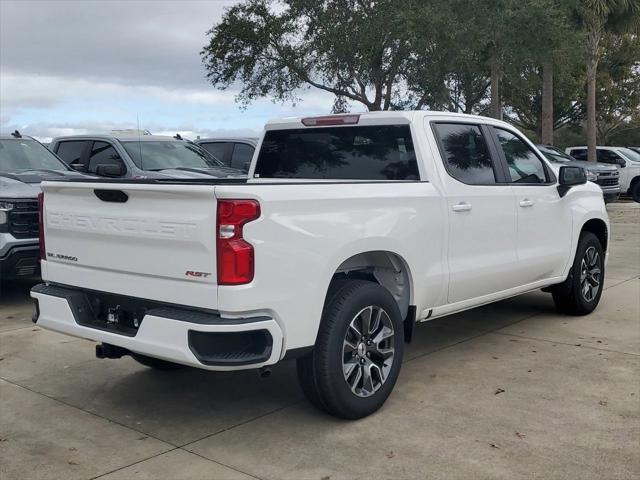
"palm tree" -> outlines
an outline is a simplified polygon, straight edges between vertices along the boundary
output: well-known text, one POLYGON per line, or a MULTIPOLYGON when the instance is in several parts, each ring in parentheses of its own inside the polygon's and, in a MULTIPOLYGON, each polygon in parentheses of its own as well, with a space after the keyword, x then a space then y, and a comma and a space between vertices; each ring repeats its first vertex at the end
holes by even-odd
POLYGON ((600 43, 605 32, 609 31, 619 33, 640 31, 640 0, 580 0, 577 12, 583 30, 585 34, 586 71, 587 75, 587 135, 588 161, 596 161, 596 146, 597 136, 596 113, 596 80, 598 65, 601 55, 600 43))

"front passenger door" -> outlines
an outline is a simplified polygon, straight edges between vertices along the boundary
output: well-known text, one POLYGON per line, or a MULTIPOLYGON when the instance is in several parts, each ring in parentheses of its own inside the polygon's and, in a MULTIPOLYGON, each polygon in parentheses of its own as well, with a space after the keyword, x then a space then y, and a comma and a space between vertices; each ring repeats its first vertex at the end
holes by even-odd
POLYGON ((501 157, 507 170, 508 179, 515 196, 515 208, 517 212, 517 251, 519 267, 516 276, 519 284, 523 285, 550 278, 559 276, 563 273, 568 257, 572 235, 572 218, 568 200, 558 194, 555 177, 551 170, 526 141, 517 132, 497 127, 492 127, 501 157))

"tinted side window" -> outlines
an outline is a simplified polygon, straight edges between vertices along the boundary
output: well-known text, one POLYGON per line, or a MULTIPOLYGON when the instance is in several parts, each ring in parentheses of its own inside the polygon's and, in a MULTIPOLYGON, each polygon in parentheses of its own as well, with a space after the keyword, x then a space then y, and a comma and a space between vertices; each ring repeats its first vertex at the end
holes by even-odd
POLYGON ((81 157, 85 147, 87 141, 63 141, 58 144, 56 153, 60 157, 69 165, 81 164, 81 157))
POLYGON ((597 152, 597 161, 599 162, 611 164, 616 164, 620 163, 621 157, 615 152, 608 150, 602 150, 598 149, 597 152))
POLYGON ((251 161, 254 152, 254 148, 246 144, 239 143, 235 143, 231 159, 231 167, 242 170, 246 169, 246 168, 251 161))
POLYGON ((263 178, 345 179, 362 180, 419 180, 419 174, 409 125, 383 125, 379 126, 351 126, 273 130, 266 132, 256 165, 255 176, 263 178))
POLYGON ((211 143, 204 143, 199 145, 203 148, 209 153, 222 162, 225 162, 225 151, 227 147, 228 143, 224 142, 213 142, 211 143))
POLYGON ((528 184, 537 183, 545 183, 548 181, 546 171, 543 162, 531 148, 521 139, 509 131, 493 127, 504 154, 507 162, 511 182, 528 184))
POLYGON ((572 149, 569 154, 577 160, 586 161, 587 159, 587 150, 585 149, 572 149))
POLYGON ((98 141, 94 141, 89 158, 88 171, 91 173, 97 173, 96 170, 98 165, 123 165, 123 163, 115 148, 109 143, 98 141))
POLYGON ((438 123, 434 126, 441 145, 446 168, 449 174, 454 178, 464 183, 472 185, 484 185, 493 184, 497 181, 492 160, 485 139, 479 126, 475 125, 438 123))

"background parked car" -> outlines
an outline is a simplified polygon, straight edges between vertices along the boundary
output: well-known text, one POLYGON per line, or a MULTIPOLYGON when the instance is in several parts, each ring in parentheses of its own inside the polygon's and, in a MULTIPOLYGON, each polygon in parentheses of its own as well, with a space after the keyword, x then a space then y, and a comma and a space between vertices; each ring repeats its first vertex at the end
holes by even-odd
POLYGON ((225 166, 222 162, 194 143, 178 136, 174 137, 151 135, 132 136, 128 135, 80 135, 54 138, 49 148, 61 157, 69 166, 78 171, 113 178, 149 178, 160 177, 183 178, 212 177, 222 178, 243 176, 242 172, 225 166))
POLYGON ((20 135, 17 131, 10 135, 0 135, 0 280, 32 276, 38 272, 39 262, 39 230, 37 197, 40 190, 40 182, 44 180, 54 180, 67 177, 82 177, 79 173, 73 171, 54 154, 33 138, 20 135))
MULTIPOLYGON (((620 174, 620 178, 621 192, 631 195, 636 202, 640 202, 640 153, 625 147, 597 146, 597 161, 603 163, 612 164, 618 167, 620 174)), ((587 146, 580 146, 578 147, 569 147, 565 149, 566 153, 579 160, 587 160, 587 146)))
POLYGON ((253 156, 258 140, 257 138, 207 138, 195 140, 196 143, 220 160, 226 165, 246 172, 253 156))
POLYGON ((626 147, 633 151, 640 154, 640 147, 626 147))
POLYGON ((587 179, 596 183, 601 187, 605 201, 608 202, 615 201, 618 197, 621 190, 619 180, 619 173, 617 168, 613 165, 596 162, 590 162, 577 160, 556 147, 548 145, 537 145, 538 148, 545 156, 549 160, 559 167, 563 165, 571 165, 583 167, 587 172, 587 179))

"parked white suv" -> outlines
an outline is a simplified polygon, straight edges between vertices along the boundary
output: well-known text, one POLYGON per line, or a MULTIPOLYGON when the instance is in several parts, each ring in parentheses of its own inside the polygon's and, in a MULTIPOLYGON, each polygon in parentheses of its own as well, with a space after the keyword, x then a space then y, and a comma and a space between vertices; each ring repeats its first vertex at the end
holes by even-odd
MULTIPOLYGON (((636 202, 640 202, 640 153, 626 147, 597 146, 597 162, 612 164, 618 167, 620 174, 620 183, 621 191, 631 196, 636 202)), ((570 147, 565 149, 566 153, 579 160, 587 160, 587 146, 581 146, 579 147, 570 147)))
POLYGON ((557 176, 537 148, 512 126, 496 120, 473 116, 420 111, 355 114, 274 120, 267 124, 249 169, 249 179, 166 179, 45 182, 42 202, 44 239, 43 283, 31 290, 38 307, 34 319, 42 327, 99 342, 97 356, 113 358, 128 354, 145 365, 163 369, 184 365, 213 370, 264 368, 286 358, 297 357, 298 373, 304 392, 315 406, 340 417, 357 418, 370 414, 384 403, 399 376, 405 342, 411 339, 414 324, 541 288, 548 289, 560 311, 581 316, 595 310, 602 293, 609 229, 601 188, 587 181, 582 167, 561 166, 557 176))

